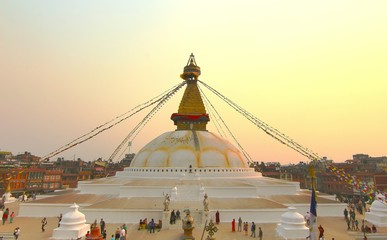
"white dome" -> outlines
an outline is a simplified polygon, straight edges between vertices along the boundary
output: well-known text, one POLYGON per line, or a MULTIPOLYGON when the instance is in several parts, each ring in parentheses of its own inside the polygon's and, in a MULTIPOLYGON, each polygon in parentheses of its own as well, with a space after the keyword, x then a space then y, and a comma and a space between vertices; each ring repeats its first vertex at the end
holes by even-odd
POLYGON ((285 213, 281 215, 281 221, 277 226, 277 231, 278 235, 283 237, 285 239, 305 239, 307 235, 308 237, 309 230, 306 226, 305 224, 304 217, 300 214, 297 212, 295 207, 288 207, 288 212, 285 213))
POLYGON ((300 213, 296 212, 296 208, 294 207, 288 207, 288 212, 285 213, 281 215, 281 223, 283 223, 295 225, 299 225, 299 224, 303 225, 305 224, 304 215, 303 217, 300 213))
POLYGON ((68 212, 62 216, 62 218, 60 222, 60 227, 63 228, 68 228, 68 227, 72 228, 75 226, 80 225, 80 226, 86 223, 86 219, 84 214, 78 211, 79 206, 74 203, 70 208, 73 210, 69 212, 68 212))
POLYGON ((227 168, 248 168, 247 162, 243 159, 240 151, 228 141, 208 131, 199 131, 179 130, 164 133, 150 142, 141 149, 131 163, 130 167, 189 167, 190 165, 194 168, 214 167, 227 168))

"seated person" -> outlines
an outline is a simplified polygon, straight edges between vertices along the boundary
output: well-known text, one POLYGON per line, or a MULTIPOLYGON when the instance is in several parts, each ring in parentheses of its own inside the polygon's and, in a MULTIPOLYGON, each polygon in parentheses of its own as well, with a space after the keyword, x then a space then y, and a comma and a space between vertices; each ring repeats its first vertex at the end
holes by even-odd
POLYGON ((160 219, 156 225, 156 228, 161 229, 162 227, 162 222, 160 219))
POLYGON ((143 224, 141 225, 141 229, 146 229, 147 227, 148 221, 147 223, 147 219, 146 217, 143 221, 143 224))
POLYGON ((139 225, 139 229, 138 227, 139 231, 141 229, 146 229, 147 223, 147 219, 145 218, 144 220, 140 219, 139 225))
POLYGON ((372 225, 372 232, 375 233, 377 232, 376 226, 374 225, 372 225))

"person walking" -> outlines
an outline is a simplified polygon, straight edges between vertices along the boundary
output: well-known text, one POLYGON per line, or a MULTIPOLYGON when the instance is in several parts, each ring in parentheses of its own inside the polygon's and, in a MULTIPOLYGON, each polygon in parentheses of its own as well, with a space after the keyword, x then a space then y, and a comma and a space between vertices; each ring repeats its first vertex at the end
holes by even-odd
POLYGON ((13 211, 10 215, 10 223, 12 223, 15 215, 13 211))
POLYGON ((115 240, 119 240, 120 238, 120 232, 121 232, 120 228, 117 228, 116 232, 115 230, 115 240))
POLYGON ((248 222, 245 222, 243 225, 244 230, 245 234, 245 236, 248 236, 248 222))
POLYGON ((3 214, 2 218, 3 224, 4 225, 8 218, 9 212, 9 208, 6 208, 6 209, 3 214))
POLYGON ((355 221, 355 230, 357 231, 361 230, 359 228, 359 223, 357 219, 355 221))
POLYGON ((216 224, 219 224, 220 222, 220 214, 218 210, 215 215, 216 220, 216 224))
POLYGON ((105 230, 105 220, 104 222, 103 218, 101 218, 100 223, 100 230, 102 234, 105 230))
POLYGON ((251 229, 251 235, 250 236, 255 238, 256 236, 256 232, 255 234, 256 228, 256 226, 254 222, 252 222, 251 229))
POLYGON ((234 218, 232 221, 232 232, 235 232, 235 228, 236 222, 234 218))
POLYGON ((319 236, 318 239, 324 239, 324 229, 320 224, 318 228, 319 232, 319 236))
POLYGON ((127 233, 127 227, 125 223, 124 223, 122 227, 125 231, 126 235, 127 233))
POLYGON ((259 229, 258 235, 260 240, 262 240, 263 236, 263 232, 260 226, 259 229))
POLYGON ((238 219, 238 232, 241 232, 242 230, 242 220, 240 216, 238 219))
POLYGON ((16 227, 14 230, 14 233, 13 234, 15 239, 17 240, 20 234, 20 227, 16 227))
POLYGON ((348 218, 348 211, 346 207, 344 210, 344 217, 346 221, 348 218))
POLYGON ((176 215, 174 210, 172 210, 170 217, 170 224, 175 224, 176 222, 176 215))
POLYGON ((126 232, 124 228, 122 228, 120 232, 120 240, 126 240, 126 232))
POLYGON ((45 227, 47 224, 47 219, 44 217, 41 222, 41 229, 43 233, 45 231, 45 227))
POLYGON ((153 217, 150 222, 149 231, 151 233, 155 233, 155 223, 153 217))

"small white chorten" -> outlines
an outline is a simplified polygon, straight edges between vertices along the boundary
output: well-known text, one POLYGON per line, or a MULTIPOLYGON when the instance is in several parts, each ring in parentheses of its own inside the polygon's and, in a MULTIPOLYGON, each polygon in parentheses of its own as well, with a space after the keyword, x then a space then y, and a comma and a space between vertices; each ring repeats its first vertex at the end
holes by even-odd
POLYGON ((4 201, 4 203, 8 203, 15 202, 17 199, 14 197, 12 197, 11 192, 5 192, 2 197, 2 198, 4 201))
POLYGON ((309 234, 309 230, 305 225, 306 223, 303 216, 297 212, 295 207, 288 207, 288 212, 285 213, 281 215, 281 221, 277 226, 277 231, 278 235, 286 239, 305 239, 309 234))
POLYGON ((372 203, 370 208, 370 212, 366 212, 366 218, 365 216, 366 221, 367 221, 379 227, 387 227, 387 204, 385 200, 385 196, 381 194, 376 195, 376 200, 372 203))
POLYGON ((15 197, 12 197, 10 185, 10 181, 8 180, 7 186, 5 192, 2 197, 2 199, 1 199, 3 204, 5 203, 9 203, 17 201, 15 197))
POLYGON ((69 207, 72 209, 70 212, 66 213, 62 216, 62 220, 60 222, 60 227, 54 229, 53 231, 53 235, 50 239, 60 240, 64 240, 77 239, 82 237, 86 235, 87 231, 91 230, 90 229, 90 224, 86 224, 86 219, 84 214, 78 211, 79 206, 74 203, 74 204, 69 207))

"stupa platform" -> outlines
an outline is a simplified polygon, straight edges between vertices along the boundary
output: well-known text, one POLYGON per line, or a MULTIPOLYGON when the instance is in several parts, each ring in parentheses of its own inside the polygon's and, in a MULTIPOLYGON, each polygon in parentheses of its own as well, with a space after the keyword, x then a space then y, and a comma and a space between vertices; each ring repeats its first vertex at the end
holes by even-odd
MULTIPOLYGON (((48 239, 53 235, 53 231, 57 226, 58 221, 57 216, 47 218, 48 222, 45 232, 41 232, 40 227, 41 217, 21 217, 19 214, 19 205, 24 204, 17 201, 8 205, 11 211, 15 211, 16 216, 13 223, 6 222, 0 229, 0 236, 12 236, 13 229, 18 225, 22 231, 19 240, 36 239, 48 239)), ((112 235, 118 227, 125 223, 128 227, 127 239, 139 239, 150 240, 154 239, 165 240, 178 240, 182 235, 182 228, 169 230, 163 229, 159 232, 152 234, 144 230, 137 230, 138 226, 138 223, 131 224, 125 221, 121 223, 107 223, 106 227, 109 238, 112 235)), ((346 231, 346 223, 342 215, 339 217, 318 217, 318 224, 320 224, 325 228, 325 239, 332 239, 332 238, 344 240, 362 239, 362 232, 346 231)), ((228 240, 244 240, 253 239, 249 236, 251 235, 245 236, 243 232, 231 232, 231 224, 224 219, 221 212, 221 224, 217 225, 219 230, 215 235, 217 239, 228 240)), ((283 238, 278 236, 276 232, 277 223, 259 223, 258 226, 262 227, 264 234, 264 239, 279 240, 283 240, 283 238)), ((385 239, 387 232, 387 227, 378 227, 378 233, 374 234, 367 234, 368 239, 385 239)), ((194 230, 194 236, 200 238, 204 227, 197 226, 194 230)), ((363 219, 364 215, 356 215, 360 220, 363 219)), ((97 219, 104 218, 103 212, 97 219)), ((233 218, 238 219, 237 214, 233 218)), ((370 226, 371 223, 367 222, 365 223, 370 226)), ((320 212, 318 209, 318 213, 320 216, 320 212)), ((67 207, 67 212, 68 210, 69 204, 67 207)))
MULTIPOLYGON (((141 219, 147 218, 162 219, 164 197, 121 197, 114 195, 88 194, 81 194, 76 192, 59 195, 55 195, 41 199, 25 203, 20 203, 20 208, 19 215, 23 217, 54 217, 68 210, 69 205, 76 203, 80 206, 80 210, 86 215, 87 222, 91 223, 103 213, 105 221, 111 223, 117 223, 121 222, 136 223, 141 219)), ((256 198, 246 198, 235 196, 231 198, 223 198, 215 197, 209 198, 210 215, 213 219, 217 210, 221 212, 223 220, 229 223, 237 215, 249 221, 262 222, 270 222, 275 223, 279 221, 282 214, 286 212, 288 206, 295 206, 298 212, 303 214, 309 211, 310 197, 307 193, 296 195, 284 195, 272 196, 268 198, 254 197, 256 198)), ((177 200, 170 202, 169 210, 178 210, 190 209, 194 217, 198 220, 198 224, 201 224, 203 209, 202 201, 181 201, 177 200)), ((323 197, 318 197, 320 216, 342 216, 342 211, 346 205, 323 197)))

